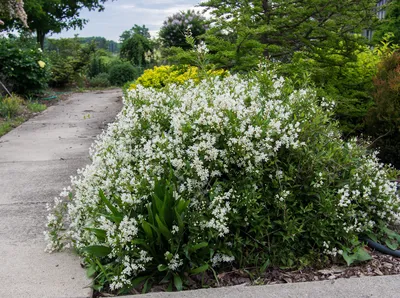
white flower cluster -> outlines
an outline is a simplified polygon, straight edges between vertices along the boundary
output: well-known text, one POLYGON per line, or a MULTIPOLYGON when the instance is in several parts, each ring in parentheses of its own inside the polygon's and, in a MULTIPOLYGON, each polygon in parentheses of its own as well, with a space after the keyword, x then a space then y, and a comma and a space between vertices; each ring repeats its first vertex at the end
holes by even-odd
MULTIPOLYGON (((292 179, 280 166, 279 158, 285 158, 287 152, 313 152, 306 143, 308 136, 301 138, 302 132, 317 112, 324 113, 317 101, 314 93, 307 90, 298 90, 284 97, 284 79, 271 76, 271 90, 266 92, 257 79, 242 79, 236 75, 222 79, 210 78, 196 85, 192 82, 179 86, 173 85, 162 91, 140 86, 130 91, 124 101, 124 108, 117 118, 98 139, 91 149, 92 164, 79 171, 77 177, 72 177, 73 198, 68 204, 67 218, 69 222, 66 237, 72 240, 75 247, 79 248, 91 245, 104 245, 113 249, 108 257, 119 263, 122 268, 112 282, 111 289, 121 288, 160 256, 151 255, 151 251, 138 247, 134 240, 141 235, 142 223, 148 219, 147 208, 150 204, 156 182, 172 173, 179 183, 173 196, 176 201, 182 199, 190 201, 188 227, 182 230, 174 223, 169 229, 174 238, 187 231, 199 234, 189 235, 194 243, 211 240, 201 235, 216 235, 214 241, 224 241, 232 243, 230 236, 231 219, 235 216, 244 220, 240 225, 247 226, 251 221, 251 214, 238 214, 236 206, 251 199, 243 197, 242 186, 235 183, 246 176, 262 178, 249 184, 256 191, 261 191, 270 178, 272 198, 277 204, 296 199, 296 195, 285 181, 292 179), (111 212, 99 197, 100 189, 123 216, 118 224, 106 215, 111 212), (100 241, 88 227, 93 227, 106 231, 106 238, 100 241)), ((396 185, 388 180, 386 172, 374 157, 366 157, 356 167, 347 184, 337 191, 339 216, 343 218, 343 230, 364 229, 374 224, 369 215, 374 214, 380 217, 399 218, 398 209, 393 208, 400 202, 396 194, 396 185)), ((183 253, 173 249, 174 253, 164 252, 168 268, 174 271, 184 267, 183 253)), ((215 266, 222 262, 232 262, 234 258, 217 251, 211 261, 215 266)), ((314 185, 316 191, 325 187, 328 173, 315 174, 318 178, 314 185)), ((60 219, 49 217, 49 228, 58 229, 61 237, 60 219)), ((61 240, 48 236, 49 250, 54 250, 61 240)), ((252 205, 263 205, 269 198, 263 193, 253 198, 265 201, 254 201, 252 205)), ((343 145, 343 150, 354 150, 347 145, 343 145)), ((326 252, 340 253, 326 247, 326 252)), ((63 195, 71 190, 67 188, 63 195)))
POLYGON ((232 256, 229 256, 225 254, 220 253, 216 253, 212 258, 211 261, 214 267, 215 266, 216 266, 222 263, 222 262, 229 263, 233 262, 236 259, 232 256))
POLYGON ((331 248, 330 245, 331 247, 330 241, 324 241, 323 244, 324 249, 324 253, 327 255, 332 255, 330 256, 336 257, 338 254, 341 255, 343 254, 343 250, 339 249, 338 249, 335 247, 331 248))

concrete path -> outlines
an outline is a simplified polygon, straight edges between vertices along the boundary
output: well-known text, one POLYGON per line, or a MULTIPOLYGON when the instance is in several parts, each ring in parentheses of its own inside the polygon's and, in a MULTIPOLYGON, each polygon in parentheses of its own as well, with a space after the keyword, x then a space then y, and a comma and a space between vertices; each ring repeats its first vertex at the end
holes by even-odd
POLYGON ((122 296, 128 298, 208 298, 306 298, 400 298, 400 275, 395 276, 366 277, 360 278, 341 279, 329 281, 308 282, 300 283, 284 284, 261 286, 238 286, 214 289, 208 289, 192 291, 187 291, 171 293, 152 293, 144 295, 134 296, 122 296))
POLYGON ((84 93, 72 95, 69 99, 51 107, 6 135, 0 138, 0 297, 9 298, 25 298, 64 297, 75 298, 88 297, 91 292, 88 280, 78 258, 71 253, 62 253, 48 254, 44 252, 45 245, 43 235, 47 213, 45 207, 46 203, 51 201, 69 184, 71 175, 75 175, 77 169, 83 167, 90 162, 88 158, 88 149, 95 138, 107 124, 113 120, 122 107, 120 90, 110 90, 105 92, 84 93))

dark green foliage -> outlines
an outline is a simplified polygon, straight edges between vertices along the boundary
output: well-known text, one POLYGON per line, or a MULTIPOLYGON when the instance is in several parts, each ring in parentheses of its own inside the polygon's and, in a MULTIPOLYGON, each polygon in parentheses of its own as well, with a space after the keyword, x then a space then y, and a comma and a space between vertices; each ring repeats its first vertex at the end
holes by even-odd
POLYGON ((56 87, 62 87, 73 83, 75 74, 73 65, 72 64, 72 58, 68 57, 63 57, 55 53, 51 53, 49 56, 51 63, 51 74, 50 85, 56 87))
POLYGON ((164 23, 160 31, 159 35, 163 42, 167 47, 179 47, 185 49, 189 49, 192 47, 186 43, 185 34, 189 29, 193 37, 197 38, 205 33, 208 27, 203 16, 199 13, 192 10, 187 10, 189 11, 183 12, 183 11, 175 14, 169 17, 164 23))
POLYGON ((389 32, 393 33, 393 41, 396 43, 400 43, 400 0, 390 0, 387 4, 380 9, 385 10, 385 17, 382 21, 381 19, 374 29, 373 36, 373 41, 378 44, 383 38, 389 32))
POLYGON ((335 118, 339 121, 341 130, 346 138, 364 132, 364 119, 367 112, 373 104, 372 92, 373 90, 373 84, 372 79, 376 73, 376 66, 380 58, 376 51, 373 51, 365 47, 360 47, 352 56, 347 57, 334 54, 324 56, 327 58, 323 63, 317 59, 310 58, 302 52, 295 53, 291 63, 282 64, 278 67, 280 74, 290 78, 297 87, 301 87, 305 82, 310 83, 315 86, 318 96, 332 99, 336 102, 335 113, 335 118))
POLYGON ((108 68, 106 64, 105 66, 104 60, 100 57, 96 55, 94 55, 91 59, 88 68, 88 74, 89 78, 93 78, 102 73, 106 73, 108 72, 108 68))
POLYGON ((120 53, 121 58, 125 59, 131 62, 132 64, 140 67, 145 65, 149 62, 146 61, 146 55, 150 54, 153 48, 151 41, 147 38, 139 34, 135 34, 123 42, 120 53))
POLYGON ((125 84, 127 82, 132 81, 137 78, 140 74, 138 68, 133 67, 129 62, 123 62, 116 64, 112 65, 109 71, 109 79, 111 84, 117 86, 121 86, 125 84))
MULTIPOLYGON (((19 39, 14 37, 8 38, 0 38, 0 80, 3 81, 11 92, 15 92, 22 95, 32 95, 38 93, 46 89, 49 78, 49 68, 43 55, 36 44, 30 40, 19 39)), ((4 91, 0 88, 2 93, 4 91)))
POLYGON ((77 37, 73 38, 68 38, 55 40, 55 39, 49 40, 48 49, 49 49, 48 54, 51 64, 51 69, 52 75, 50 83, 53 86, 61 87, 67 85, 75 83, 79 85, 83 85, 83 78, 85 74, 92 57, 96 50, 96 46, 94 42, 86 45, 81 45, 77 37))
POLYGON ((294 52, 301 51, 323 61, 326 54, 335 54, 349 56, 363 39, 360 35, 353 33, 361 33, 361 29, 370 27, 374 19, 374 9, 377 1, 369 0, 362 0, 358 1, 346 0, 335 2, 324 0, 312 0, 308 1, 300 0, 252 1, 208 0, 199 5, 209 9, 213 17, 211 20, 212 28, 206 36, 215 63, 235 69, 242 70, 250 69, 255 66, 261 56, 267 57, 282 61, 290 61, 294 52))
POLYGON ((110 85, 109 77, 108 73, 99 73, 99 74, 90 79, 89 78, 89 83, 90 87, 109 87, 110 85))
POLYGON ((372 146, 380 151, 379 156, 384 162, 393 164, 396 168, 400 168, 400 97, 399 93, 400 87, 400 53, 397 52, 387 58, 379 65, 379 69, 374 81, 375 90, 373 96, 374 96, 375 106, 370 109, 367 119, 367 134, 372 137, 373 142, 372 146))

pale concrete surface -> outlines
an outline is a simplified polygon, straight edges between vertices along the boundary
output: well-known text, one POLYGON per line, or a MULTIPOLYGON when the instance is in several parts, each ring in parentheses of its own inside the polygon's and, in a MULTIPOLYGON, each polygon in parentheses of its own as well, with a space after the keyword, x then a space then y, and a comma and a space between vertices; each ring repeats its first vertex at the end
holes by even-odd
POLYGON ((88 149, 95 138, 108 123, 113 121, 122 106, 120 99, 121 93, 118 89, 110 91, 75 94, 68 99, 50 108, 22 125, 0 139, 0 298, 51 298, 81 298, 91 296, 90 283, 81 267, 79 258, 71 253, 61 253, 49 254, 44 252, 45 244, 43 236, 47 213, 44 206, 61 192, 63 188, 69 185, 71 175, 76 175, 76 170, 83 167, 90 162, 88 155, 88 149))
POLYGON ((283 284, 262 286, 238 286, 223 288, 211 289, 207 289, 169 293, 153 293, 141 295, 122 296, 126 298, 131 298, 135 297, 140 298, 301 298, 305 297, 310 298, 400 298, 400 275, 394 276, 366 277, 360 278, 340 279, 336 280, 287 284, 283 284))

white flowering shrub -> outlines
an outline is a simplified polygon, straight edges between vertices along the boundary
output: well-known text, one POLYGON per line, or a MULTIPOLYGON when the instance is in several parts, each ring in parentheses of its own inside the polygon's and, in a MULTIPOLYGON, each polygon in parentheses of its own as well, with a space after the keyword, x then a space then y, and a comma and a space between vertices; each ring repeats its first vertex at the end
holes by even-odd
POLYGON ((332 103, 319 102, 312 90, 294 90, 284 79, 274 77, 273 73, 256 73, 245 79, 235 76, 224 78, 209 78, 196 85, 190 81, 182 86, 172 85, 160 90, 139 86, 129 91, 124 101, 124 109, 98 140, 91 151, 92 164, 83 169, 72 181, 73 196, 68 199, 69 190, 65 190, 66 204, 58 199, 49 218, 47 235, 49 251, 58 249, 70 241, 87 262, 91 274, 96 273, 95 285, 124 293, 143 282, 151 283, 170 281, 179 291, 184 285, 185 277, 234 265, 237 269, 255 265, 265 268, 266 264, 293 267, 320 263, 341 255, 348 260, 364 260, 366 256, 358 239, 359 235, 373 231, 380 220, 391 222, 399 220, 399 199, 396 195, 396 184, 389 181, 394 171, 385 167, 355 140, 348 142, 342 141, 335 124, 330 121, 332 103), (64 232, 65 218, 69 224, 64 232))

